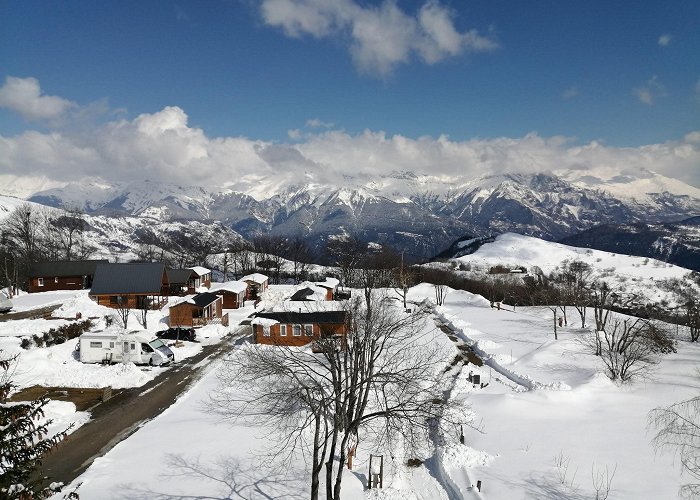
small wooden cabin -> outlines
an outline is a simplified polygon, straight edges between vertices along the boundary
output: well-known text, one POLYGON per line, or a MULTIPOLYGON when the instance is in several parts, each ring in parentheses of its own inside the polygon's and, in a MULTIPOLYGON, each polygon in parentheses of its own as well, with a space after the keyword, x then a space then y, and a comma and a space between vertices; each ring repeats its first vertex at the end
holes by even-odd
POLYGON ((210 288, 211 284, 211 270, 200 266, 197 266, 189 268, 194 274, 194 278, 193 283, 195 292, 198 288, 203 287, 210 288))
POLYGON ((96 269, 90 295, 98 304, 114 308, 128 307, 134 309, 150 308, 155 309, 162 307, 167 300, 168 290, 168 282, 164 264, 159 262, 152 263, 131 263, 99 264, 96 269))
POLYGON ((108 260, 76 260, 74 261, 53 261, 39 262, 32 265, 29 271, 28 293, 61 290, 78 290, 91 288, 96 268, 98 264, 106 264, 108 260))
POLYGON ((348 329, 348 315, 346 311, 291 312, 287 311, 284 312, 259 312, 251 322, 254 342, 260 344, 292 346, 303 346, 321 338, 336 337, 344 338, 348 329))
POLYGON ((223 283, 212 283, 210 290, 213 293, 222 298, 222 304, 224 309, 237 309, 244 306, 245 302, 248 285, 244 282, 240 281, 230 281, 223 283))
POLYGON ((192 269, 167 269, 166 271, 168 283, 168 295, 173 296, 183 296, 195 293, 195 276, 192 269))
POLYGON ((170 321, 170 327, 199 327, 211 324, 221 324, 228 327, 228 314, 222 314, 222 298, 210 292, 203 292, 187 298, 169 307, 170 321))
POLYGON ((268 288, 269 282, 269 278, 261 273, 255 273, 244 276, 239 280, 245 282, 246 282, 248 286, 246 297, 246 299, 255 299, 260 298, 260 295, 268 288))

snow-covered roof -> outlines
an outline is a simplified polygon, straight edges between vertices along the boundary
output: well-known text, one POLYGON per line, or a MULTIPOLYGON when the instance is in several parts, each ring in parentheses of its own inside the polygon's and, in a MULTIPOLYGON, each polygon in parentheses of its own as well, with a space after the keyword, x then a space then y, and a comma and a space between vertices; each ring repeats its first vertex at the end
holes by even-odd
POLYGON ((217 283, 212 283, 210 290, 212 292, 222 291, 226 291, 234 293, 242 293, 246 291, 248 284, 242 281, 227 281, 229 282, 217 283))
POLYGON ((251 320, 251 324, 254 325, 269 326, 280 323, 279 322, 279 321, 273 319, 258 317, 256 317, 251 320))
POLYGON ((326 301, 326 289, 309 282, 303 282, 295 288, 293 292, 285 299, 293 301, 326 301))
POLYGON ((338 287, 339 283, 339 280, 335 278, 330 277, 326 277, 325 281, 323 282, 317 282, 316 285, 326 288, 329 288, 334 290, 338 287))
POLYGON ((311 300, 309 301, 283 301, 275 304, 265 310, 267 312, 314 312, 337 311, 343 311, 345 310, 343 302, 322 300, 318 301, 311 300))
POLYGON ((200 277, 211 273, 211 270, 208 269, 200 266, 193 266, 195 267, 188 268, 195 272, 200 277))
POLYGON ((261 284, 269 280, 267 276, 260 273, 252 273, 241 278, 240 281, 251 281, 258 284, 261 284))

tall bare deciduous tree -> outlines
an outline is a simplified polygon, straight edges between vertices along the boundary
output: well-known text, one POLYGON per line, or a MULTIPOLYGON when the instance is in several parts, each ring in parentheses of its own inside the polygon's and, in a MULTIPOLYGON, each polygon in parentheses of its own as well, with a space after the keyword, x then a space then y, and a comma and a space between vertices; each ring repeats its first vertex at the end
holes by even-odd
POLYGON ((385 295, 374 292, 373 307, 367 308, 363 297, 348 302, 349 324, 344 341, 329 336, 316 342, 314 349, 277 346, 250 345, 237 350, 225 361, 219 374, 220 388, 212 394, 212 408, 228 418, 262 422, 280 433, 281 450, 276 450, 278 458, 285 462, 293 453, 301 452, 310 458, 311 500, 317 499, 320 493, 321 475, 325 471, 326 500, 340 500, 343 468, 356 443, 370 438, 376 446, 391 446, 400 438, 406 451, 426 443, 432 425, 444 414, 447 406, 439 379, 445 354, 421 333, 426 310, 420 308, 408 315, 385 295))
POLYGON ((557 279, 564 286, 563 294, 563 298, 566 303, 571 305, 575 308, 579 315, 581 320, 581 328, 585 328, 586 324, 586 317, 587 309, 591 302, 590 291, 590 286, 592 281, 593 269, 590 265, 582 261, 576 260, 574 261, 568 261, 563 263, 562 270, 557 279))
POLYGON ((664 283, 664 288, 673 293, 680 309, 682 310, 684 316, 683 321, 688 330, 691 342, 697 342, 700 338, 700 278, 695 272, 695 276, 691 275, 683 279, 671 279, 664 283))
POLYGON ((657 450, 667 450, 676 454, 680 459, 682 470, 689 474, 691 481, 682 486, 679 493, 682 498, 691 499, 700 498, 700 395, 668 406, 656 408, 649 413, 649 426, 656 431, 652 443, 657 450))

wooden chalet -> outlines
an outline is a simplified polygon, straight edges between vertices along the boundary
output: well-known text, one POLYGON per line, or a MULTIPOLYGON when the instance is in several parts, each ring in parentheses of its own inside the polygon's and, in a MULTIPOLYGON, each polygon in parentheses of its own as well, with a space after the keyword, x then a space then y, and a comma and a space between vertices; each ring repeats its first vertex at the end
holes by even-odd
POLYGON ((195 277, 194 272, 190 269, 167 269, 166 272, 168 284, 168 295, 173 296, 182 296, 195 293, 195 277))
POLYGON ((240 281, 231 281, 223 283, 211 283, 210 292, 222 298, 222 305, 224 309, 237 309, 244 306, 248 287, 247 283, 240 281))
POLYGON ((240 281, 246 282, 248 286, 247 292, 246 299, 255 299, 260 298, 260 295, 268 288, 269 284, 269 279, 267 276, 260 273, 254 273, 245 276, 240 279, 240 281))
POLYGON ((77 260, 73 261, 53 261, 39 262, 32 265, 29 271, 28 293, 32 293, 48 291, 65 290, 78 290, 91 288, 96 268, 98 264, 106 264, 108 260, 77 260))
POLYGON ((348 313, 344 311, 301 311, 297 312, 289 311, 259 313, 251 320, 254 342, 260 344, 291 346, 303 346, 323 338, 344 338, 348 330, 348 313))
POLYGON ((203 292, 187 298, 169 307, 170 321, 170 327, 199 327, 211 324, 221 324, 228 327, 228 314, 222 314, 222 297, 210 292, 203 292))
POLYGON ((201 287, 210 288, 211 284, 211 270, 200 266, 196 266, 189 268, 194 274, 194 287, 195 291, 201 287))
POLYGON ((127 307, 135 309, 149 308, 154 309, 162 307, 166 302, 169 288, 164 264, 159 262, 153 263, 131 263, 99 264, 96 268, 90 295, 98 304, 114 308, 127 307))

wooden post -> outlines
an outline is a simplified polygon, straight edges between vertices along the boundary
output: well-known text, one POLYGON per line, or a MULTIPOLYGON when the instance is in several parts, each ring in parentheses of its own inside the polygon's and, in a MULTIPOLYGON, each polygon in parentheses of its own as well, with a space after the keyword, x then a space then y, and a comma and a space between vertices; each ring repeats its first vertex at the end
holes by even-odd
POLYGON ((460 442, 461 444, 465 444, 465 437, 463 431, 463 427, 464 426, 460 425, 460 442))
POLYGON ((477 483, 477 489, 480 493, 481 491, 482 481, 480 480, 478 480, 477 483))

